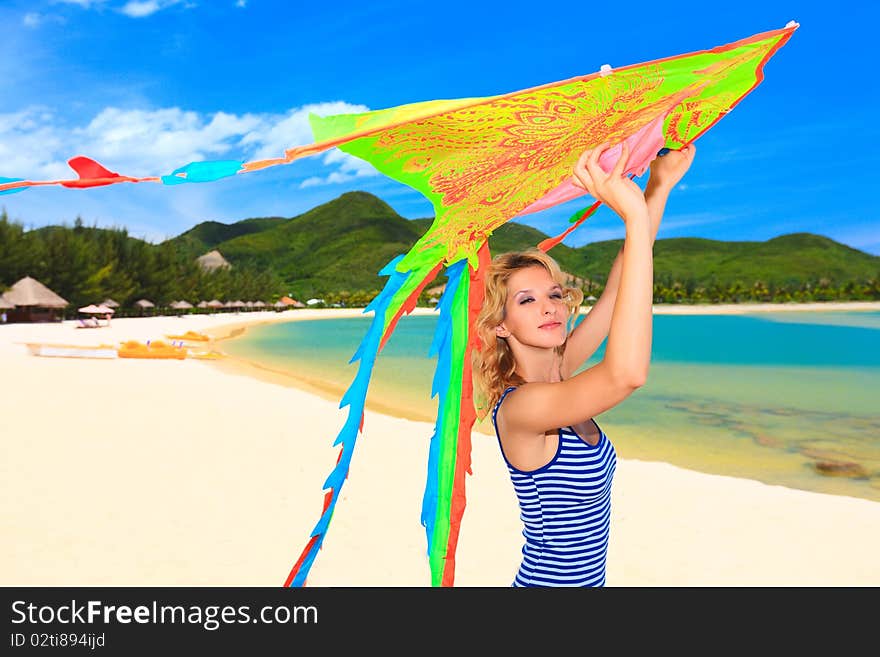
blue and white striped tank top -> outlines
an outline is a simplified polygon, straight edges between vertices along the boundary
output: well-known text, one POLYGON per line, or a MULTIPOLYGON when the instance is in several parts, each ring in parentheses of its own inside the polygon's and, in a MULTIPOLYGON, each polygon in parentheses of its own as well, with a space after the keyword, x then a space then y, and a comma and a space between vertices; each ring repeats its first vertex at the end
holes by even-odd
POLYGON ((610 522, 612 480, 616 467, 616 453, 611 442, 599 427, 599 440, 595 446, 588 444, 570 427, 559 429, 559 443, 556 454, 548 464, 536 470, 523 472, 511 465, 503 451, 496 420, 498 410, 505 397, 516 387, 508 387, 494 407, 492 416, 493 424, 519 502, 526 540, 522 550, 523 558, 513 583, 514 587, 604 586, 610 522))

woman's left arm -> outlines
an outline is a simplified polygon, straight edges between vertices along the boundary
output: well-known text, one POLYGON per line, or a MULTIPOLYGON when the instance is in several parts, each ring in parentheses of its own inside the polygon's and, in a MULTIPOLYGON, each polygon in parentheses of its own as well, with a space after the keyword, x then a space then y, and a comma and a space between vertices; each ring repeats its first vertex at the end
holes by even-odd
MULTIPOLYGON (((602 294, 585 317, 573 330, 568 339, 563 357, 562 372, 563 378, 568 378, 592 356, 608 335, 618 290, 622 265, 622 246, 612 265, 602 294)), ((695 148, 692 144, 677 151, 670 151, 664 155, 656 158, 651 162, 649 179, 645 189, 645 196, 652 229, 652 244, 656 237, 670 191, 680 181, 693 160, 695 148)))

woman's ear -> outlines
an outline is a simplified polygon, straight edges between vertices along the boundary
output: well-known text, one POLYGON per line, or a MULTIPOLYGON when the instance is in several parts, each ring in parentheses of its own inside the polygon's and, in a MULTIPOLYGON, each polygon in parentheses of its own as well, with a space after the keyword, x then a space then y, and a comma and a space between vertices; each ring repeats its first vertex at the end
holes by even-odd
POLYGON ((497 337, 506 338, 510 336, 510 331, 502 324, 495 327, 496 335, 497 337))

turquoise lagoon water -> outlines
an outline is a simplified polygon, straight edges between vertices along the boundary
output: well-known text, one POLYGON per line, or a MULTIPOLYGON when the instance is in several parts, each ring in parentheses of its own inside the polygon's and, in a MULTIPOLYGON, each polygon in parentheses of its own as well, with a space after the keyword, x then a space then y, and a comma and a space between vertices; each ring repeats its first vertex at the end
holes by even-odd
MULTIPOLYGON (((786 311, 731 315, 655 315, 652 360, 648 383, 622 403, 596 418, 623 458, 662 461, 709 473, 749 478, 770 484, 880 501, 880 312, 849 311, 843 312, 786 311), (848 476, 821 474, 822 463, 843 465, 848 476)), ((227 354, 291 377, 291 383, 316 382, 339 399, 355 375, 357 365, 348 363, 367 330, 371 315, 357 318, 288 322, 251 327, 242 338, 223 343, 227 354)), ((437 401, 429 396, 436 359, 428 356, 437 316, 404 316, 376 363, 368 395, 368 406, 402 416, 433 422, 437 401)), ((492 434, 489 420, 475 425, 477 432, 492 434)), ((585 366, 595 364, 604 354, 604 344, 585 366)))

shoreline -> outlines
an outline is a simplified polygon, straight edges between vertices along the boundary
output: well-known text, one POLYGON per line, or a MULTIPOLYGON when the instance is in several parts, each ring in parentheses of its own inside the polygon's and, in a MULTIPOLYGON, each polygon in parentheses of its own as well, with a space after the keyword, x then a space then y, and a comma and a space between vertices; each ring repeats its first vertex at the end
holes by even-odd
MULTIPOLYGON (((240 376, 248 376, 264 382, 281 385, 316 395, 328 401, 338 403, 348 386, 337 386, 315 378, 295 374, 285 369, 276 369, 255 361, 228 354, 223 358, 210 362, 211 366, 228 374, 240 376)), ((363 313, 363 309, 352 308, 350 309, 321 309, 288 311, 293 316, 280 321, 307 321, 331 318, 346 318, 371 317, 363 313)), ((227 341, 244 337, 249 329, 275 322, 267 321, 241 322, 206 330, 205 334, 210 336, 218 346, 227 341)), ((401 409, 370 398, 366 402, 366 408, 378 413, 416 422, 434 422, 434 418, 401 409)), ((417 315, 435 314, 433 309, 417 308, 410 314, 417 315)))
MULTIPOLYGON (((0 399, 5 459, 0 460, 0 522, 11 539, 0 563, 0 583, 27 586, 280 586, 319 518, 324 482, 340 452, 332 443, 347 415, 333 399, 217 367, 218 361, 52 358, 31 356, 24 345, 29 341, 85 344, 162 338, 167 334, 214 331, 219 343, 244 335, 248 326, 269 322, 363 315, 362 309, 301 310, 282 313, 117 319, 110 328, 77 330, 72 323, 0 325, 0 352, 7 384, 0 399)), ((620 459, 616 473, 607 586, 880 586, 880 502, 772 486, 748 479, 701 473, 661 462, 620 459)), ((348 476, 326 540, 310 574, 309 586, 430 586, 424 531, 419 519, 432 423, 393 417, 367 408, 348 476)), ((495 442, 473 432, 472 474, 467 477, 467 505, 457 551, 456 586, 508 586, 520 556, 522 532, 515 496, 495 442)))
MULTIPOLYGON (((828 302, 801 304, 702 304, 698 305, 682 304, 653 304, 654 315, 716 315, 747 314, 755 312, 789 312, 826 311, 867 312, 880 311, 880 301, 874 302, 828 302)), ((329 401, 338 401, 346 390, 348 386, 337 386, 308 376, 298 376, 285 369, 275 369, 260 363, 240 357, 229 355, 223 359, 213 361, 212 365, 230 374, 249 376, 268 382, 287 386, 315 394, 329 401)), ((293 316, 277 321, 306 321, 325 318, 352 318, 373 316, 364 313, 362 308, 326 308, 286 311, 293 316)), ((218 344, 243 337, 250 328, 274 322, 270 320, 248 321, 243 316, 242 321, 206 330, 206 334, 210 335, 218 344)), ((371 398, 366 401, 366 407, 377 412, 417 422, 433 422, 437 418, 384 403, 371 398)), ((409 315, 416 316, 437 316, 435 308, 416 307, 409 315)), ((494 435, 491 425, 477 421, 473 430, 486 435, 494 435)), ((588 314, 591 306, 581 306, 581 314, 588 314)))

